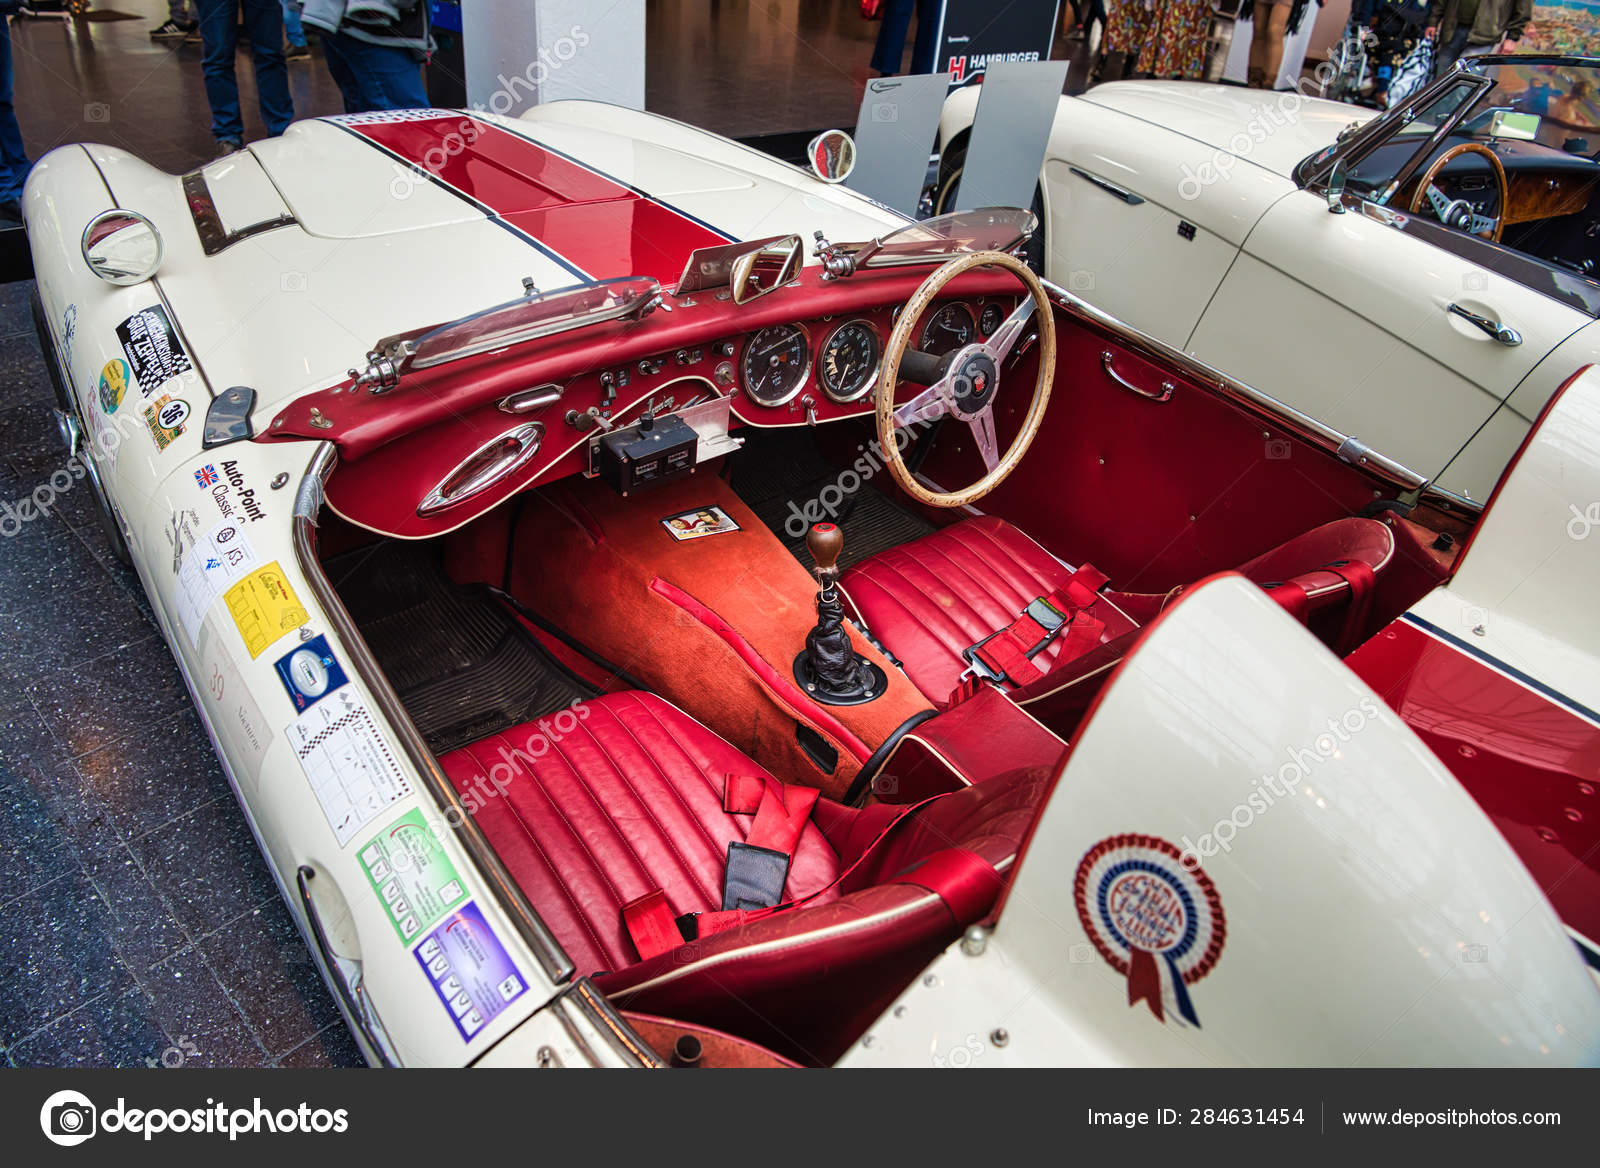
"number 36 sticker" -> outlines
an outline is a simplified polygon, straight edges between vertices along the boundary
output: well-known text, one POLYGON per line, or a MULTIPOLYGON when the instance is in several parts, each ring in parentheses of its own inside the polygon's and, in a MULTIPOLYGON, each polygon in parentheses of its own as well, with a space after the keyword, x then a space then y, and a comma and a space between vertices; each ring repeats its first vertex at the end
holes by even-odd
POLYGON ((163 451, 179 436, 184 433, 185 424, 190 414, 190 406, 186 401, 163 395, 144 409, 144 416, 158 450, 163 451))

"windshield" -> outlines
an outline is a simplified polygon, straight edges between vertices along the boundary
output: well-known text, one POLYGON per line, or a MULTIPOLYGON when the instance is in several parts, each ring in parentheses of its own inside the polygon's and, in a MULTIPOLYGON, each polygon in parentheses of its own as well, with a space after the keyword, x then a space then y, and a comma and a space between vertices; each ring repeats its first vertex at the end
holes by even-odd
POLYGON ((907 226, 858 248, 854 257, 856 267, 881 267, 942 261, 964 254, 983 251, 1009 251, 1030 238, 1036 227, 1036 218, 1031 212, 1017 208, 999 207, 949 213, 907 226))
POLYGON ((428 330, 409 343, 408 369, 423 369, 520 342, 595 323, 643 314, 659 302, 661 290, 656 279, 645 277, 624 277, 524 297, 428 330))

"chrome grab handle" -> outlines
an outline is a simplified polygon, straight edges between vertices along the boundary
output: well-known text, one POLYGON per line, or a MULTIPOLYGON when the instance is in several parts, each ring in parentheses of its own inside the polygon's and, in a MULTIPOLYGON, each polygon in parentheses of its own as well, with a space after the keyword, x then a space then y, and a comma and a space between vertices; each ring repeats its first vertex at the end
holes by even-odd
POLYGON ((1522 334, 1516 329, 1470 311, 1456 303, 1450 303, 1447 311, 1464 319, 1481 329, 1496 341, 1504 345, 1513 347, 1521 344, 1523 340, 1522 334))
POLYGON ((397 1067, 399 1063, 388 1035, 373 1009, 363 984, 361 963, 356 960, 337 957, 332 950, 310 891, 310 883, 316 872, 310 865, 301 864, 297 870, 297 883, 302 905, 318 955, 328 973, 347 1015, 359 1030, 360 1036, 377 1055, 384 1066, 397 1067), (346 973, 346 966, 354 966, 353 977, 346 973))
POLYGON ((1089 182, 1130 205, 1139 205, 1146 201, 1142 197, 1130 191, 1089 172, 1074 166, 1069 166, 1069 172, 1089 182))
POLYGON ((1128 381, 1115 370, 1113 353, 1109 350, 1103 350, 1101 356, 1102 364, 1109 377, 1121 386, 1142 397, 1158 402, 1167 402, 1176 390, 1172 381, 1163 381, 1159 390, 1155 391, 1142 388, 1128 381))
POLYGON ((518 470, 537 453, 541 445, 545 426, 539 422, 529 422, 516 427, 490 440, 460 463, 433 488, 417 508, 418 517, 427 518, 458 504, 490 488, 518 470))
POLYGON ((527 413, 556 403, 561 400, 564 392, 564 386, 551 383, 516 392, 501 399, 498 403, 498 409, 505 413, 518 414, 527 413))

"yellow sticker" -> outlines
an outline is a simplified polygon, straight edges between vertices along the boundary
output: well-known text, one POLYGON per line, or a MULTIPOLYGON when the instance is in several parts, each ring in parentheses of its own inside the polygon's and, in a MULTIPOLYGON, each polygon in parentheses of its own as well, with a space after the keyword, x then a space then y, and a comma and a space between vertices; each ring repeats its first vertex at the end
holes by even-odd
POLYGON ((274 561, 244 577, 225 592, 225 602, 252 659, 287 633, 307 622, 309 614, 300 603, 278 563, 274 561))

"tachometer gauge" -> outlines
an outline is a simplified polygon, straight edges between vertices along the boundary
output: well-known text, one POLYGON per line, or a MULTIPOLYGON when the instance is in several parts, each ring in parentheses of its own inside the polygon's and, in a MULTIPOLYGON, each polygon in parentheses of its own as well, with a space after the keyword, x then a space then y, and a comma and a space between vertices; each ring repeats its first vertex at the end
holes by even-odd
POLYGON ((810 351, 807 335, 798 325, 787 324, 770 326, 759 331, 748 342, 743 355, 742 366, 744 389, 751 399, 762 405, 772 407, 784 405, 795 397, 805 381, 810 366, 810 351))
POLYGON ((992 336, 1005 320, 1005 310, 999 302, 990 302, 983 307, 979 317, 979 333, 986 338, 992 336))
POLYGON ((955 351, 975 340, 976 326, 972 313, 966 306, 957 302, 950 302, 941 307, 928 318, 919 340, 918 349, 936 356, 942 356, 955 351))
POLYGON ((849 403, 865 397, 875 383, 881 352, 877 331, 865 320, 853 320, 838 326, 826 339, 820 351, 819 369, 822 388, 829 398, 839 403, 849 403))

